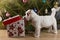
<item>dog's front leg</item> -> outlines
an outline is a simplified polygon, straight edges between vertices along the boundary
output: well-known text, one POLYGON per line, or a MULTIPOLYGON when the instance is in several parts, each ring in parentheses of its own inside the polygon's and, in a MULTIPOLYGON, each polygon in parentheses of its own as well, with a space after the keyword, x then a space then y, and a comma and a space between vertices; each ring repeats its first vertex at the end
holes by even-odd
POLYGON ((38 38, 40 35, 40 26, 36 26, 35 29, 35 35, 34 36, 38 38))

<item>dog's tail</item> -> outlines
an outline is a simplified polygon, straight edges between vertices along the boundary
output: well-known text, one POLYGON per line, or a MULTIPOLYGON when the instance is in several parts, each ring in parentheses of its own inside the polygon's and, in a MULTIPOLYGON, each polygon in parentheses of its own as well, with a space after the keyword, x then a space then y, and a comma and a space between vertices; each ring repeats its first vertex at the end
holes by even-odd
POLYGON ((51 16, 55 16, 56 14, 56 12, 60 10, 60 7, 56 7, 58 8, 52 8, 51 11, 52 11, 51 16))
POLYGON ((51 9, 52 13, 51 11, 51 16, 55 16, 56 12, 56 9, 54 8, 51 9))

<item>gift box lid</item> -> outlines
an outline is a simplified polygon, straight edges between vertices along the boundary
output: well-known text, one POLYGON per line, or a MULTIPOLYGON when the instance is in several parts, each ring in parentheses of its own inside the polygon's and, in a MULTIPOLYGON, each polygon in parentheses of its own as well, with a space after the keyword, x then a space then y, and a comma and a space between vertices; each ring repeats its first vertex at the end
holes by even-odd
POLYGON ((12 23, 22 19, 22 17, 18 15, 17 15, 15 16, 14 16, 4 20, 3 23, 5 26, 12 23))

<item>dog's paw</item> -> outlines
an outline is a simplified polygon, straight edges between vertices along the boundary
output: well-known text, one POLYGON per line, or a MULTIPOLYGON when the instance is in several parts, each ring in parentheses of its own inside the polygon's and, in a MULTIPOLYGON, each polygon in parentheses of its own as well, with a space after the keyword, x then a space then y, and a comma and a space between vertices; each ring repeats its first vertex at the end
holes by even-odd
POLYGON ((34 35, 35 38, 39 38, 41 36, 38 35, 34 35))
POLYGON ((35 38, 39 38, 39 36, 34 36, 35 38))
POLYGON ((57 34, 57 32, 52 32, 55 34, 57 34))

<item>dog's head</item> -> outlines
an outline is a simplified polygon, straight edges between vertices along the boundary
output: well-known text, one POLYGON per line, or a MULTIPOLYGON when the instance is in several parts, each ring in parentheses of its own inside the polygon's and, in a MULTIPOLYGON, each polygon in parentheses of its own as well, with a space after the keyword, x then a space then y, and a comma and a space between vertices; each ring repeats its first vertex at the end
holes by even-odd
POLYGON ((27 21, 29 21, 31 17, 31 9, 27 10, 25 13, 25 17, 27 21))

